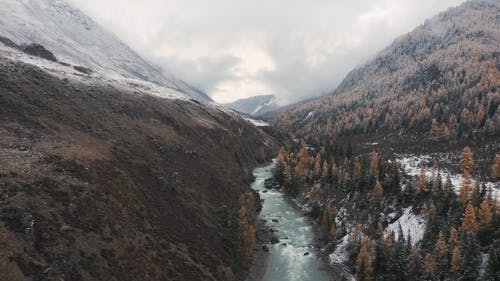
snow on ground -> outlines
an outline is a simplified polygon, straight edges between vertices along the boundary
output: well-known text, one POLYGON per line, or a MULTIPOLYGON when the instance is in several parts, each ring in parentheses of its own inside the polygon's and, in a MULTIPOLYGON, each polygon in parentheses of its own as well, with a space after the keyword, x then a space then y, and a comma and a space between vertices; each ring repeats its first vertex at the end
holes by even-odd
MULTIPOLYGON (((425 163, 428 163, 432 161, 432 157, 428 155, 422 155, 418 156, 414 155, 401 155, 397 160, 401 167, 407 175, 412 176, 416 176, 420 175, 422 164, 425 168, 427 177, 432 177, 432 169, 425 167, 425 163)), ((439 174, 441 177, 444 185, 449 175, 454 191, 458 194, 461 185, 463 181, 463 176, 460 174, 456 174, 452 173, 446 169, 439 169, 439 174)), ((490 191, 493 198, 500 199, 500 183, 485 182, 486 187, 490 191)), ((473 178, 471 182, 473 186, 477 182, 473 178)))
POLYGON ((481 263, 479 269, 479 275, 481 279, 483 278, 486 272, 486 269, 488 264, 489 258, 489 254, 485 253, 481 253, 481 263))
POLYGON ((270 125, 268 123, 263 121, 250 118, 246 117, 244 117, 244 119, 252 124, 257 127, 265 127, 270 125))
POLYGON ((342 264, 346 262, 347 262, 348 258, 347 248, 348 240, 348 236, 350 235, 345 235, 342 239, 340 243, 336 246, 335 251, 331 254, 329 256, 330 263, 335 264, 342 264))
POLYGON ((407 208, 403 209, 403 215, 397 220, 393 223, 389 225, 385 230, 385 234, 388 234, 394 231, 396 240, 398 237, 399 227, 400 225, 406 240, 409 232, 411 237, 413 245, 422 240, 425 231, 426 223, 425 219, 423 217, 416 215, 412 213, 412 206, 407 208))
POLYGON ((18 50, 7 47, 0 43, 0 56, 12 61, 18 61, 35 66, 56 77, 88 84, 105 84, 126 90, 132 90, 153 95, 164 98, 171 99, 189 100, 189 96, 177 90, 167 87, 159 85, 155 83, 133 78, 126 78, 113 73, 103 73, 95 72, 91 74, 84 74, 74 69, 72 65, 66 65, 59 62, 54 62, 38 57, 26 54, 18 50))
MULTIPOLYGON (((10 0, 1 0, 2 8, 0 12, 0 36, 8 38, 18 45, 25 44, 38 43, 54 54, 58 60, 73 65, 89 68, 93 71, 108 78, 123 81, 131 81, 138 80, 151 81, 164 87, 151 92, 164 97, 180 96, 175 92, 186 94, 192 98, 204 101, 210 100, 205 95, 142 58, 128 46, 117 37, 95 22, 89 17, 63 0, 32 0, 28 1, 10 0)), ((48 62, 38 61, 35 64, 45 66, 48 62)), ((69 70, 74 71, 70 65, 69 70)))

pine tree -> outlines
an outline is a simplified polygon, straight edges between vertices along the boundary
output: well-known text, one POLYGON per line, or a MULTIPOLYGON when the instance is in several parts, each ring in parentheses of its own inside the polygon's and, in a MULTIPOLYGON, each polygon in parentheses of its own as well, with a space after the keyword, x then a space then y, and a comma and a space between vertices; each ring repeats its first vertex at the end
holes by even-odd
POLYGON ((450 232, 450 236, 448 241, 450 248, 451 249, 456 248, 454 247, 458 246, 459 238, 459 233, 456 228, 451 228, 450 232))
POLYGON ((474 160, 472 150, 468 146, 464 148, 462 154, 462 158, 460 162, 460 168, 463 174, 466 175, 468 174, 470 176, 472 172, 474 165, 474 160))
POLYGON ((357 256, 361 248, 362 240, 363 236, 362 235, 362 228, 361 224, 357 224, 352 232, 348 237, 348 242, 346 248, 349 258, 349 265, 354 267, 357 259, 357 256))
POLYGON ((320 153, 317 153, 314 162, 314 176, 319 178, 321 176, 322 168, 321 161, 321 157, 320 153))
POLYGON ((332 162, 331 172, 332 176, 337 176, 338 174, 338 169, 335 163, 335 161, 332 162))
POLYGON ((422 165, 419 177, 417 182, 416 191, 417 195, 421 194, 427 191, 428 187, 428 179, 424 168, 422 165))
POLYGON ((324 179, 328 178, 329 174, 329 166, 327 161, 326 160, 323 162, 322 171, 322 176, 324 179))
POLYGON ((370 171, 371 175, 377 178, 378 177, 379 169, 379 161, 377 152, 373 151, 371 155, 370 171))
POLYGON ((373 272, 372 263, 370 255, 370 248, 371 248, 370 244, 371 244, 368 237, 365 237, 361 246, 361 249, 358 255, 356 263, 356 276, 358 281, 369 281, 373 280, 373 272))
POLYGON ((417 281, 421 280, 420 277, 422 274, 422 258, 418 249, 419 248, 413 247, 411 250, 407 260, 406 266, 407 278, 408 281, 417 281))
POLYGON ((354 181, 358 181, 361 177, 361 164, 359 160, 356 160, 355 162, 353 174, 353 177, 352 177, 354 181))
POLYGON ((437 119, 433 119, 429 135, 429 140, 430 138, 431 142, 435 142, 439 141, 440 135, 440 128, 439 123, 435 120, 437 119))
POLYGON ((372 207, 377 210, 379 209, 382 202, 384 198, 384 192, 381 184, 380 181, 377 180, 372 196, 372 207))
POLYGON ((479 225, 480 229, 486 229, 490 226, 492 218, 492 214, 490 206, 490 204, 487 199, 488 198, 484 198, 480 208, 479 211, 479 225))
POLYGON ((434 250, 434 256, 436 260, 437 272, 440 276, 440 279, 444 279, 448 268, 448 245, 447 245, 445 236, 441 231, 438 236, 438 240, 436 243, 434 250))
POLYGON ((423 275, 426 281, 427 280, 433 280, 435 279, 435 275, 437 268, 436 260, 433 254, 431 253, 429 253, 425 256, 424 261, 423 270, 424 274, 423 275))
POLYGON ((457 120, 455 114, 452 114, 450 118, 448 123, 448 127, 450 132, 450 137, 454 139, 457 137, 457 120))
POLYGON ((298 178, 302 180, 303 180, 308 176, 309 172, 309 162, 310 164, 308 151, 306 142, 302 140, 301 149, 298 155, 298 162, 296 166, 295 173, 298 178))
POLYGON ((474 281, 478 279, 479 275, 479 270, 481 261, 480 256, 480 246, 476 238, 474 233, 467 233, 462 236, 462 250, 463 248, 462 265, 463 271, 462 276, 462 280, 467 281, 474 281))
POLYGON ((484 280, 489 281, 496 281, 500 280, 500 243, 497 242, 493 244, 488 254, 489 257, 485 273, 484 280))
POLYGON ((274 175, 277 181, 282 185, 284 184, 286 167, 287 166, 286 162, 287 158, 287 152, 284 147, 281 147, 281 148, 278 155, 274 172, 274 175))
POLYGON ((465 204, 466 203, 470 200, 472 191, 470 174, 469 173, 465 173, 464 176, 464 178, 459 191, 459 195, 457 199, 461 204, 465 204))
POLYGON ((450 267, 450 278, 452 278, 454 280, 458 279, 459 275, 460 277, 460 272, 462 268, 461 261, 461 256, 460 251, 458 246, 455 246, 453 249, 451 258, 450 267))
POLYGON ((476 232, 478 228, 477 223, 475 212, 473 205, 469 202, 469 203, 466 208, 462 221, 461 231, 465 233, 472 233, 476 232))
POLYGON ((494 180, 500 180, 500 154, 497 154, 496 157, 495 162, 492 167, 491 172, 491 178, 494 180))

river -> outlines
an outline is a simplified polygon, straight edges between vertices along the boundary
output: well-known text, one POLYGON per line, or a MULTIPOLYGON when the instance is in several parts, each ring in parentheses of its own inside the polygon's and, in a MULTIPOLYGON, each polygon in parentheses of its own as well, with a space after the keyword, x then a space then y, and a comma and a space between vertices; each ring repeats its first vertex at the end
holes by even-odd
POLYGON ((263 281, 321 281, 333 280, 331 268, 322 258, 317 256, 316 249, 312 246, 315 242, 315 226, 295 204, 281 192, 277 190, 267 190, 264 185, 265 179, 271 178, 274 163, 267 166, 254 169, 255 180, 251 187, 258 192, 263 200, 263 206, 260 218, 267 221, 267 226, 277 231, 276 234, 280 241, 280 243, 269 245, 269 252, 268 261, 264 272, 263 281))

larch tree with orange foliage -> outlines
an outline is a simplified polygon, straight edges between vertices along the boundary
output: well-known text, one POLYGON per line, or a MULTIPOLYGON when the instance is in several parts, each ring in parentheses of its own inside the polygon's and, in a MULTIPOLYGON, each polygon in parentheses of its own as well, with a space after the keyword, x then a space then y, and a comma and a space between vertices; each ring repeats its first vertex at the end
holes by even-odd
POLYGON ((487 198, 484 198, 481 204, 479 211, 479 228, 482 229, 486 229, 491 225, 492 215, 490 204, 487 198))
POLYGON ((377 180, 374 191, 373 191, 371 203, 373 208, 378 210, 384 198, 384 191, 381 184, 379 180, 377 180))
POLYGON ((450 236, 448 242, 450 249, 455 248, 453 247, 458 246, 459 238, 459 233, 456 229, 452 227, 450 231, 450 236))
POLYGON ((462 203, 463 204, 467 203, 470 199, 471 198, 472 190, 470 174, 465 174, 464 177, 463 181, 460 187, 458 198, 457 197, 458 202, 462 203))
POLYGON ((425 256, 424 261, 423 267, 424 275, 424 279, 427 280, 432 280, 437 270, 437 265, 435 255, 434 257, 433 253, 429 253, 425 256))
POLYGON ((500 180, 500 154, 497 154, 496 157, 495 162, 492 167, 491 172, 491 178, 494 180, 500 180))
POLYGON ((296 175, 299 177, 304 178, 308 175, 309 171, 309 164, 310 164, 308 151, 306 142, 302 140, 301 148, 298 155, 298 161, 296 171, 296 175))
POLYGON ((476 232, 478 228, 475 210, 472 204, 469 202, 466 208, 462 221, 461 231, 465 233, 472 233, 476 232))
POLYGON ((454 278, 456 280, 460 276, 460 272, 462 267, 461 262, 461 255, 460 250, 458 246, 455 246, 453 249, 450 264, 450 277, 454 278))
POLYGON ((371 258, 370 254, 371 250, 371 243, 368 237, 365 237, 361 246, 361 248, 356 261, 356 280, 361 281, 373 281, 373 270, 371 258))
POLYGON ((472 150, 468 146, 464 148, 462 154, 462 158, 460 162, 460 168, 463 174, 466 175, 466 174, 471 175, 474 167, 474 159, 472 150))

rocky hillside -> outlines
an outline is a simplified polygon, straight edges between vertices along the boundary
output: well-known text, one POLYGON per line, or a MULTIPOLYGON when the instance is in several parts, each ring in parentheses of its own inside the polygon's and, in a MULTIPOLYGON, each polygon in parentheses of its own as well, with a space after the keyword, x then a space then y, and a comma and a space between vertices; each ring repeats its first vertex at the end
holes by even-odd
POLYGON ((267 160, 276 148, 272 139, 262 131, 241 118, 194 101, 156 97, 146 92, 105 83, 90 83, 51 75, 38 67, 3 57, 0 61, 0 194, 0 280, 237 280, 244 267, 244 256, 238 220, 239 198, 248 192, 252 166, 267 160))
POLYGON ((425 139, 438 143, 464 139, 479 139, 497 136, 500 132, 500 25, 500 2, 493 0, 474 0, 440 14, 408 34, 398 39, 374 59, 363 66, 352 71, 331 95, 297 107, 281 115, 274 124, 283 131, 292 132, 298 136, 317 137, 334 136, 339 137, 384 135, 386 141, 405 142, 420 142, 425 139))

